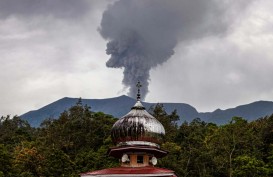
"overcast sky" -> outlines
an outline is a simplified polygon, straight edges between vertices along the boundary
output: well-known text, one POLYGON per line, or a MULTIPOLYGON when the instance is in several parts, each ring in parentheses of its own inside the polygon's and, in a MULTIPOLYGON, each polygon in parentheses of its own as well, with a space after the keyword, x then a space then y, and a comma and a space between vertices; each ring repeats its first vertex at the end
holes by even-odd
MULTIPOLYGON (((118 7, 122 8, 124 1, 100 0, 101 1, 88 0, 0 0, 0 81, 1 85, 0 98, 0 115, 20 115, 28 111, 38 109, 48 104, 64 97, 84 98, 89 99, 114 97, 129 93, 122 83, 123 77, 123 68, 107 68, 106 63, 110 57, 105 51, 107 42, 111 39, 111 35, 101 32, 101 23, 104 12, 109 11, 111 17, 111 8, 118 7), (116 6, 108 5, 117 2, 116 6)), ((189 14, 195 18, 185 18, 188 25, 178 25, 177 30, 170 33, 175 33, 176 42, 173 49, 174 53, 165 61, 150 70, 148 93, 145 102, 176 102, 187 103, 195 107, 199 111, 212 111, 218 108, 224 109, 261 100, 273 101, 273 0, 266 0, 240 1, 248 3, 231 4, 224 0, 217 6, 209 6, 210 10, 202 10, 206 5, 199 0, 194 4, 187 6, 188 0, 184 0, 188 10, 184 12, 185 7, 177 5, 176 11, 181 8, 182 13, 178 13, 182 19, 189 14), (213 20, 217 14, 222 15, 220 21, 212 24, 209 19, 213 20), (209 33, 203 34, 193 29, 206 29, 209 33), (207 19, 201 20, 203 13, 207 15, 207 19)), ((134 0, 134 5, 138 5, 143 9, 148 9, 154 5, 146 6, 146 2, 134 0)), ((130 13, 124 10, 122 14, 130 19, 130 13)), ((172 0, 165 1, 172 4, 172 0)))

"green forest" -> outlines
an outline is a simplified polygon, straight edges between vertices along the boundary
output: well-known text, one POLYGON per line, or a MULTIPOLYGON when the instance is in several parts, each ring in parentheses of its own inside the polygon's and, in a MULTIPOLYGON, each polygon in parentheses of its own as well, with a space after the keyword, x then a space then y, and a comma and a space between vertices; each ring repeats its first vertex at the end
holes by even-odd
MULTIPOLYGON (((100 112, 92 112, 92 108, 82 104, 81 98, 75 105, 62 113, 58 119, 47 119, 37 128, 31 127, 28 122, 23 120, 18 117, 2 116, 0 122, 0 177, 78 177, 80 173, 90 171, 119 166, 119 160, 108 156, 107 151, 109 147, 113 147, 110 134, 111 128, 117 118, 100 112)), ((273 115, 250 122, 241 117, 236 117, 230 118, 230 123, 223 125, 218 125, 211 123, 207 123, 197 118, 190 122, 185 122, 180 125, 176 125, 179 118, 175 110, 169 114, 165 112, 163 104, 158 104, 148 109, 149 112, 162 123, 166 131, 166 135, 161 148, 170 152, 166 157, 160 159, 157 166, 174 170, 179 177, 268 177, 273 176, 273 115)))

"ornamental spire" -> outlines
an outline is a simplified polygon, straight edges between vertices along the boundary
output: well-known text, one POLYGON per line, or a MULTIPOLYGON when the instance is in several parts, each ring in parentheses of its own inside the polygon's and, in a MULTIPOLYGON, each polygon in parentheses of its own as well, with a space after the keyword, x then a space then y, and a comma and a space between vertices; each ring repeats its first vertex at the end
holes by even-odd
POLYGON ((138 89, 137 97, 137 101, 140 101, 141 98, 140 95, 141 97, 140 92, 140 88, 143 86, 139 83, 141 82, 139 80, 136 86, 138 89))

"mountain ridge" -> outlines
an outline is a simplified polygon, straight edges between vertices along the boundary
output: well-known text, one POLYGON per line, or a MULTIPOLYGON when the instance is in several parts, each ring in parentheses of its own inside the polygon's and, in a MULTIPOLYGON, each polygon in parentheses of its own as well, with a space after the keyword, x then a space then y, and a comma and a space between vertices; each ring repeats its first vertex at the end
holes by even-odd
MULTIPOLYGON (((195 118, 199 118, 204 121, 219 124, 224 124, 231 120, 231 118, 235 116, 242 117, 250 121, 273 114, 273 101, 261 101, 263 100, 237 106, 233 108, 229 108, 224 110, 218 109, 212 112, 198 112, 196 108, 188 104, 184 103, 162 103, 167 113, 171 113, 175 108, 177 111, 177 113, 180 117, 180 121, 177 123, 180 124, 185 121, 191 122, 195 118)), ((134 105, 136 100, 130 97, 123 95, 117 97, 101 99, 82 99, 82 103, 87 105, 91 107, 91 111, 98 112, 102 112, 113 115, 115 117, 119 118, 129 112, 130 108, 134 105)), ((58 118, 63 111, 68 110, 72 106, 76 104, 79 98, 74 98, 64 97, 62 98, 42 107, 39 109, 30 111, 21 115, 21 118, 28 121, 32 126, 37 127, 47 118, 58 118)), ((141 102, 148 109, 152 106, 156 105, 158 103, 141 102)))

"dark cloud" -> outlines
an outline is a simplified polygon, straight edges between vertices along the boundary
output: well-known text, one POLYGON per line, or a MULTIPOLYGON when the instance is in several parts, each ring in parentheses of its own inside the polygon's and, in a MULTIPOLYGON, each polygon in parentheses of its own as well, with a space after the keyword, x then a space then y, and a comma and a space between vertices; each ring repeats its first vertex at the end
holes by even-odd
POLYGON ((90 7, 87 3, 87 1, 81 0, 1 0, 0 3, 0 16, 3 18, 14 15, 16 15, 28 17, 35 17, 35 15, 51 15, 57 18, 74 18, 78 17, 82 15, 87 11, 88 11, 90 7))
POLYGON ((129 96, 135 97, 137 91, 135 85, 137 81, 141 81, 143 86, 142 92, 144 99, 148 92, 148 88, 150 76, 150 70, 166 61, 174 54, 174 50, 178 42, 185 42, 196 40, 209 35, 220 35, 225 33, 228 29, 230 20, 229 16, 234 9, 240 9, 243 5, 239 4, 235 5, 213 0, 162 0, 121 0, 109 6, 103 15, 99 31, 104 38, 108 40, 106 53, 111 56, 106 65, 107 67, 118 68, 124 68, 124 73, 123 83, 125 87, 129 87, 129 96))

